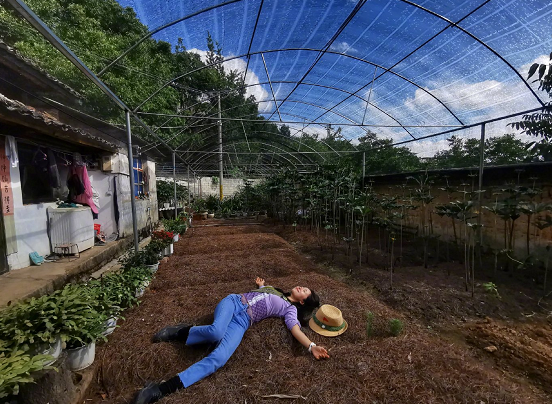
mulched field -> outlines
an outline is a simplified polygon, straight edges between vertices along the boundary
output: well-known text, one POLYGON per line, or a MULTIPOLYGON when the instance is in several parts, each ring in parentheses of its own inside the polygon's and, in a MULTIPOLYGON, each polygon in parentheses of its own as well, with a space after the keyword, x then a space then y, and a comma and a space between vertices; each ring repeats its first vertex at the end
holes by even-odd
MULTIPOLYGON (((228 294, 253 290, 255 276, 263 276, 269 284, 287 289, 301 284, 316 290, 323 302, 339 306, 349 324, 347 332, 337 338, 324 338, 306 328, 302 329, 312 340, 327 347, 331 356, 329 360, 317 361, 297 343, 279 319, 267 319, 248 330, 242 343, 228 363, 216 373, 192 386, 160 400, 160 404, 201 403, 412 403, 547 403, 551 400, 538 385, 498 367, 477 349, 467 349, 463 342, 443 337, 407 311, 396 310, 371 294, 369 280, 356 281, 335 276, 311 254, 303 254, 293 245, 274 233, 274 227, 228 221, 232 226, 196 226, 175 245, 175 253, 167 262, 162 264, 139 306, 125 312, 125 321, 97 351, 97 376, 89 391, 86 403, 97 404, 103 403, 126 404, 146 382, 168 379, 208 353, 205 347, 194 348, 178 343, 151 344, 151 335, 165 325, 181 322, 204 324, 210 322, 215 305, 228 294), (406 328, 399 337, 391 337, 387 322, 393 318, 402 319, 406 328), (375 314, 373 336, 366 336, 366 311, 375 314), (266 396, 278 394, 297 396, 294 400, 266 396)), ((476 337, 483 344, 488 344, 496 335, 476 337)), ((541 349, 535 356, 536 364, 545 351, 541 349)), ((216 224, 208 220, 198 224, 216 224)), ((542 370, 550 374, 549 367, 542 370)))

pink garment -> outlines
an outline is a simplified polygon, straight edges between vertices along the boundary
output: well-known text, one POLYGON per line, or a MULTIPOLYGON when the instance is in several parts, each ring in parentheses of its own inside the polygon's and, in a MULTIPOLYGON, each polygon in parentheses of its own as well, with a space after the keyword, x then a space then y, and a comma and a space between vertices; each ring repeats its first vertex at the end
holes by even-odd
POLYGON ((91 184, 88 175, 87 171, 86 166, 80 166, 72 166, 71 170, 71 174, 77 174, 81 181, 84 187, 84 192, 81 194, 74 197, 73 202, 84 204, 89 206, 94 213, 98 214, 98 209, 93 201, 93 193, 91 184))

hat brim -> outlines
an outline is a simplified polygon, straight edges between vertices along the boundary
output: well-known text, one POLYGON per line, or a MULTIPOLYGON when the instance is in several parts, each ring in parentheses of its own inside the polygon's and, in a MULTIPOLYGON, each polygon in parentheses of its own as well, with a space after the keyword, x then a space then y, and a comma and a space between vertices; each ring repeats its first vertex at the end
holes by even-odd
POLYGON ((323 336, 332 337, 334 337, 342 334, 347 330, 348 326, 347 322, 343 319, 344 325, 344 327, 338 331, 331 331, 324 329, 314 322, 315 321, 311 318, 309 321, 309 327, 315 332, 323 336))

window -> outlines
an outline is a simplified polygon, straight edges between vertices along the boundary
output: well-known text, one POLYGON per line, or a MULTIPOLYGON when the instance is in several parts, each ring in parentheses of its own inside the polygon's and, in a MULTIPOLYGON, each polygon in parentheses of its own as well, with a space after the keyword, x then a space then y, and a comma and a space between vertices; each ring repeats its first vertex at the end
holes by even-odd
POLYGON ((59 198, 64 199, 67 194, 67 188, 61 178, 67 175, 67 170, 58 169, 58 163, 56 160, 55 154, 46 147, 41 147, 18 142, 18 146, 19 166, 23 204, 36 204, 46 202, 52 202, 59 198))
POLYGON ((142 162, 140 158, 134 158, 133 161, 134 188, 134 196, 137 197, 144 195, 144 172, 142 166, 142 162))

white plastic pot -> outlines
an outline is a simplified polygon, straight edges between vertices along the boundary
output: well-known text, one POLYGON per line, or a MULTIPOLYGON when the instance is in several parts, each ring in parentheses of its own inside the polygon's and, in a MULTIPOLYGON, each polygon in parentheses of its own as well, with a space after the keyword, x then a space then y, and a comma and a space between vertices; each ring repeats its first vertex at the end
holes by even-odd
POLYGON ((155 263, 157 264, 148 265, 144 265, 148 268, 151 269, 152 273, 154 273, 158 270, 159 264, 160 263, 155 263))
POLYGON ((174 250, 174 245, 172 242, 170 245, 165 248, 164 253, 165 256, 169 256, 173 254, 174 250))
POLYGON ((208 218, 214 218, 215 214, 213 213, 209 213, 208 216, 208 218))
POLYGON ((62 342, 61 337, 58 336, 54 342, 50 344, 46 344, 42 345, 37 349, 36 354, 51 355, 53 358, 44 365, 50 365, 54 363, 59 357, 62 351, 62 342))
POLYGON ((95 357, 95 342, 91 343, 78 348, 71 349, 67 349, 67 365, 69 370, 76 371, 84 369, 91 365, 94 361, 95 357))
POLYGON ((104 324, 105 328, 104 333, 103 331, 102 335, 107 336, 113 333, 116 327, 117 321, 117 317, 113 316, 109 318, 108 318, 104 324))
POLYGON ((179 234, 174 234, 173 238, 173 242, 178 242, 179 240, 179 234))
POLYGON ((138 298, 143 296, 146 288, 149 286, 150 282, 151 281, 145 281, 141 287, 136 289, 135 296, 138 298))

